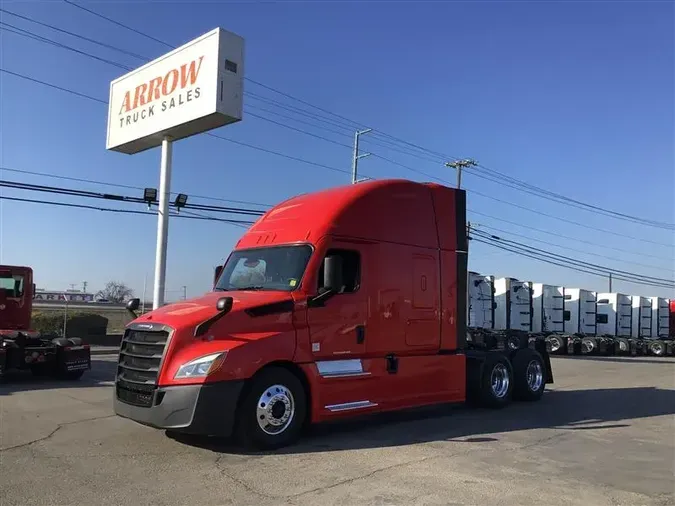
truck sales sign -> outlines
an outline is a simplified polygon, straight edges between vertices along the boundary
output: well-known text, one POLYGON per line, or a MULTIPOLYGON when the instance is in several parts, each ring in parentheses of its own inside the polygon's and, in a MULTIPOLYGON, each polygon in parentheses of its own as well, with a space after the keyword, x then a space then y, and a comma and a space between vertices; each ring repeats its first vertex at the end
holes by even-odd
POLYGON ((166 137, 173 141, 241 120, 243 107, 244 42, 242 38, 230 32, 217 28, 111 82, 107 134, 107 149, 129 154, 135 153, 161 145, 162 139, 166 137))

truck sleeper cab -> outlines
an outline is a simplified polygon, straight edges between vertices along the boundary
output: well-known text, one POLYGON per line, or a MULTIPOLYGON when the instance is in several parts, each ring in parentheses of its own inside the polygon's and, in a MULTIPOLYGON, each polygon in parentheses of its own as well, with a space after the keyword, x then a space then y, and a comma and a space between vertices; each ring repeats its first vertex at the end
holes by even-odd
POLYGON ((114 403, 116 414, 157 428, 220 436, 235 435, 241 442, 268 449, 290 444, 305 425, 357 415, 475 399, 496 407, 506 405, 513 397, 537 400, 552 377, 549 358, 542 340, 532 343, 521 336, 468 335, 467 330, 467 247, 464 192, 437 185, 400 180, 387 180, 350 185, 295 197, 272 208, 243 235, 216 276, 213 290, 200 298, 169 305, 135 319, 127 328, 120 348, 114 403))

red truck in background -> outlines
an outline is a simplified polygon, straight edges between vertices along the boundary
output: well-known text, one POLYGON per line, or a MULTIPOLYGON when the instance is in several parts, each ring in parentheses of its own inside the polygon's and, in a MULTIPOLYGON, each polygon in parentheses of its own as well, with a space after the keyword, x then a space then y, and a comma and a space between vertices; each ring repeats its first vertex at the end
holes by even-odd
MULTIPOLYGON (((401 180, 377 180, 297 196, 272 208, 243 235, 222 267, 217 268, 213 290, 201 297, 165 306, 135 319, 126 329, 120 348, 113 408, 118 415, 161 429, 217 436, 236 435, 241 442, 269 450, 292 443, 305 424, 433 404, 475 401, 487 406, 503 407, 513 399, 537 401, 553 378, 545 340, 516 332, 500 333, 467 329, 467 271, 466 192, 438 185, 401 180)), ((133 311, 139 306, 136 298, 127 307, 133 311)))
POLYGON ((35 375, 50 375, 72 379, 79 379, 85 371, 91 368, 90 351, 89 345, 83 344, 80 338, 51 337, 43 336, 31 329, 33 302, 35 287, 33 280, 33 271, 30 267, 18 266, 0 265, 0 377, 9 371, 30 369, 35 375))

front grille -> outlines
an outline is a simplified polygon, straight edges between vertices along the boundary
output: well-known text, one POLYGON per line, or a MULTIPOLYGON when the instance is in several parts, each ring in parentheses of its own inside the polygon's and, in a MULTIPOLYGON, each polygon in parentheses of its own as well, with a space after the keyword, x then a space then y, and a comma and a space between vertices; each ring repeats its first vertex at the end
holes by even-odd
POLYGON ((123 338, 120 349, 116 381, 116 390, 118 399, 124 402, 140 406, 151 406, 157 382, 161 362, 169 337, 169 333, 166 329, 149 331, 141 330, 127 329, 123 338))

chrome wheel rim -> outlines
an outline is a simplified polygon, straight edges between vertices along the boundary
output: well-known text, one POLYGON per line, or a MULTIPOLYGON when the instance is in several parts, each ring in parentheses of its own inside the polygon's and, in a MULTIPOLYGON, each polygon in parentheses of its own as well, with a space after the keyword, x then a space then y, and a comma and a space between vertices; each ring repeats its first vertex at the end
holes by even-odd
POLYGON ((283 385, 272 385, 266 389, 260 397, 257 405, 256 414, 257 423, 262 431, 269 435, 277 435, 282 433, 289 427, 293 420, 295 413, 295 404, 293 396, 290 390, 283 385))
POLYGON ((663 344, 661 343, 652 343, 651 346, 651 350, 655 355, 660 356, 664 354, 665 348, 663 344))
POLYGON ((530 361, 526 370, 527 383, 530 390, 534 392, 538 391, 540 389, 543 382, 543 369, 540 362, 536 360, 530 361))
POLYGON ((559 351, 562 347, 562 343, 560 339, 560 338, 555 337, 557 338, 554 338, 550 339, 551 351, 554 352, 559 351))
POLYGON ((495 397, 502 398, 507 394, 510 384, 509 372, 504 364, 497 364, 493 369, 491 375, 491 388, 495 397))

